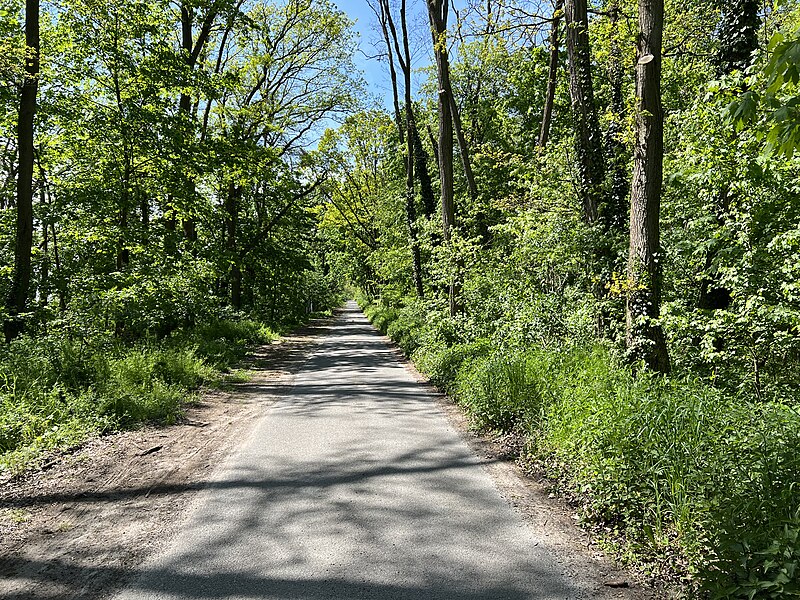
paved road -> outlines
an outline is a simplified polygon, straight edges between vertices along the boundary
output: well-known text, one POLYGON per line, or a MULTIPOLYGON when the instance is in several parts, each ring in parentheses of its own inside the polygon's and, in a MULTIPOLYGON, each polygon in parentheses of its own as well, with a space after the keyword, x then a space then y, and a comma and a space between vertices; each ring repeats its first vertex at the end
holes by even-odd
POLYGON ((426 391, 416 382, 352 302, 320 333, 320 339, 292 383, 266 412, 234 454, 217 471, 210 486, 202 492, 183 528, 164 552, 143 566, 119 600, 191 598, 341 600, 506 600, 586 597, 588 593, 573 586, 556 561, 537 545, 536 535, 500 496, 491 479, 426 391))

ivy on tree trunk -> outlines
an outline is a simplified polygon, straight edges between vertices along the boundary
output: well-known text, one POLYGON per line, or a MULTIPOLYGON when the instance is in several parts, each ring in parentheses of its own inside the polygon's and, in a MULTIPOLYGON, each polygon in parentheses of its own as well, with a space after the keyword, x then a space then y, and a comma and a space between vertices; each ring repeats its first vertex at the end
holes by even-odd
POLYGON ((634 361, 642 360, 649 369, 666 374, 671 368, 664 334, 659 323, 662 264, 659 217, 662 186, 663 156, 663 114, 661 102, 661 56, 664 13, 663 0, 639 0, 639 24, 640 32, 638 40, 636 74, 636 135, 631 193, 630 229, 626 315, 626 339, 629 356, 634 361))

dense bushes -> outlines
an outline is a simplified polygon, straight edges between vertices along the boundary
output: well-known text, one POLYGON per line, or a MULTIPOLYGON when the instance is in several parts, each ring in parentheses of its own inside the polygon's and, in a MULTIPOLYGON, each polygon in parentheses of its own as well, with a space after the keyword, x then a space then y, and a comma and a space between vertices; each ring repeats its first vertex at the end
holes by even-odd
POLYGON ((399 339, 418 339, 413 358, 438 386, 453 394, 479 428, 500 432, 518 431, 526 440, 525 460, 542 468, 577 505, 581 519, 622 552, 684 577, 693 589, 704 588, 717 597, 786 597, 800 593, 796 571, 800 563, 800 491, 795 484, 800 467, 800 417, 794 409, 779 403, 759 403, 726 395, 725 391, 696 379, 635 378, 604 346, 520 347, 502 348, 487 338, 443 344, 437 328, 449 328, 434 316, 425 317, 418 301, 404 308, 387 308, 377 301, 364 306, 371 319, 399 339))
POLYGON ((0 411, 0 469, 17 470, 46 449, 78 443, 90 434, 125 427, 141 421, 173 422, 185 402, 189 401, 200 386, 220 381, 221 373, 244 355, 253 344, 270 342, 276 336, 257 322, 241 320, 237 321, 219 321, 175 333, 166 339, 149 339, 130 345, 110 336, 75 339, 64 333, 54 333, 44 336, 20 338, 8 345, 0 347, 0 411))

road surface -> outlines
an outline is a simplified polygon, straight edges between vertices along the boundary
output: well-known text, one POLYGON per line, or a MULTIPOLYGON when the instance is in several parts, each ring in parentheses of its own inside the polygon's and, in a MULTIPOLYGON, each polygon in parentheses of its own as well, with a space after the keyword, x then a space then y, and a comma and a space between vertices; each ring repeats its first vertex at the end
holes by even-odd
POLYGON ((178 534, 162 552, 141 566, 118 600, 224 598, 228 599, 379 600, 507 600, 593 597, 541 544, 536 532, 503 499, 484 468, 448 420, 426 388, 419 385, 352 301, 329 322, 290 386, 279 391, 279 400, 268 408, 233 454, 217 468, 211 483, 199 495, 178 534))

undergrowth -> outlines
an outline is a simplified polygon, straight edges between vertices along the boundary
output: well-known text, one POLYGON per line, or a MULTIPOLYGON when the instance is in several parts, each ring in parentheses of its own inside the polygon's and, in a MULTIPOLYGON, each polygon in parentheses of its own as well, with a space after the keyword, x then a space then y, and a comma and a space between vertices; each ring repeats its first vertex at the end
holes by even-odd
POLYGON ((448 330, 418 302, 399 309, 358 298, 369 318, 400 345, 433 382, 461 404, 477 428, 498 432, 520 431, 526 438, 525 460, 540 467, 575 504, 583 524, 604 536, 625 557, 682 581, 688 594, 716 598, 800 598, 800 489, 796 483, 800 467, 800 416, 792 406, 732 397, 707 382, 693 378, 636 377, 603 346, 551 348, 509 348, 485 338, 447 342, 448 330))
POLYGON ((146 339, 131 345, 107 335, 78 339, 61 332, 22 338, 0 348, 0 470, 13 473, 23 469, 47 450, 75 445, 93 434, 127 428, 146 420, 167 424, 174 422, 187 402, 191 402, 200 387, 218 385, 230 367, 244 356, 250 347, 276 339, 276 335, 258 322, 247 320, 232 321, 224 320, 178 331, 163 339, 146 339))

